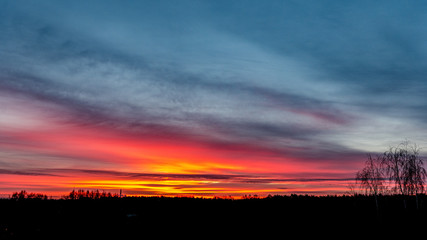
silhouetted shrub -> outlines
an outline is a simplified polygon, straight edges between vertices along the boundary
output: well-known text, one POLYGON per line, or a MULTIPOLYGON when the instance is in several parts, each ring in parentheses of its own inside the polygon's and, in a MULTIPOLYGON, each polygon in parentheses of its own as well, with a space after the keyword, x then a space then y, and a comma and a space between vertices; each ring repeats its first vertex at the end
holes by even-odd
POLYGON ((22 190, 18 193, 19 192, 14 192, 11 197, 11 199, 16 200, 33 199, 46 200, 48 199, 47 195, 36 193, 28 193, 24 190, 22 190))
POLYGON ((73 190, 66 196, 63 197, 63 199, 70 200, 74 200, 93 199, 98 199, 115 198, 119 198, 119 195, 117 194, 113 194, 109 192, 99 192, 99 190, 92 191, 79 189, 78 191, 73 190))

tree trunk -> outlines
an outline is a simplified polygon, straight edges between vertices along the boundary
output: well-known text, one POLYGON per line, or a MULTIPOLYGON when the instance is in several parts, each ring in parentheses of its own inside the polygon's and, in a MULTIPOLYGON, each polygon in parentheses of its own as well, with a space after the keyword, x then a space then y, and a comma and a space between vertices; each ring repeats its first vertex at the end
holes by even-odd
POLYGON ((419 203, 418 199, 418 195, 416 192, 415 196, 416 200, 416 209, 419 210, 419 203))
POLYGON ((376 209, 377 219, 379 219, 379 208, 378 197, 375 193, 375 199, 376 209))

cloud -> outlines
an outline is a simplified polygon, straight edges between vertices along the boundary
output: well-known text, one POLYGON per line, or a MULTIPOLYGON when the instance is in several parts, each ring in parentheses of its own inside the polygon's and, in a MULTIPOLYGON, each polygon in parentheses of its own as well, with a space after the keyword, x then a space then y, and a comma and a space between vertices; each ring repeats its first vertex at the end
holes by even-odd
MULTIPOLYGON (((19 164, 12 164, 5 156, 24 164, 32 153, 37 159, 33 165, 50 163, 77 168, 73 162, 94 168, 126 161, 114 159, 92 145, 84 151, 78 140, 90 139, 102 145, 126 147, 132 141, 142 145, 148 138, 154 142, 166 142, 181 146, 197 146, 193 149, 234 163, 246 158, 248 165, 258 162, 269 164, 297 162, 331 170, 351 171, 367 151, 378 152, 395 140, 396 136, 426 143, 424 131, 427 115, 426 108, 425 59, 424 6, 412 3, 363 1, 357 4, 332 1, 327 3, 283 1, 271 1, 262 4, 257 1, 214 1, 183 1, 178 5, 165 1, 148 3, 104 1, 58 3, 51 1, 35 4, 18 1, 0 1, 0 42, 0 104, 8 107, 0 110, 6 117, 0 119, 0 148, 3 154, 0 164, 19 173, 19 164)), ((154 161, 152 155, 143 161, 154 161)))
MULTIPOLYGON (((61 110, 62 120, 72 124, 93 125, 102 125, 135 132, 168 137, 172 136, 199 135, 207 139, 210 135, 217 138, 227 139, 229 143, 282 138, 289 139, 305 139, 323 132, 323 125, 348 124, 350 120, 349 115, 337 108, 330 101, 289 92, 288 86, 275 88, 277 84, 282 85, 275 79, 281 70, 272 79, 264 78, 265 83, 240 70, 260 64, 265 67, 265 61, 277 61, 277 56, 271 56, 248 43, 236 51, 245 62, 251 56, 262 56, 261 62, 251 62, 246 66, 239 60, 220 62, 214 57, 213 63, 218 63, 218 73, 205 72, 207 66, 213 65, 209 58, 199 56, 194 60, 184 57, 179 58, 184 61, 179 68, 167 65, 158 65, 159 57, 145 56, 141 54, 131 55, 122 49, 108 48, 109 41, 104 39, 99 45, 89 41, 79 41, 65 29, 61 29, 60 25, 39 23, 39 27, 28 23, 31 19, 23 18, 25 33, 17 33, 12 30, 10 35, 24 34, 26 38, 36 40, 27 42, 33 47, 29 51, 18 45, 14 47, 19 51, 9 54, 12 60, 23 63, 9 66, 2 71, 2 90, 8 92, 16 92, 27 95, 43 103, 55 103, 61 110), (197 60, 210 62, 196 65, 195 70, 187 68, 197 60), (241 74, 242 79, 233 79, 236 74, 241 74), (20 51, 27 51, 28 55, 21 55, 20 51), (317 121, 321 124, 321 128, 316 126, 317 121), (31 59, 38 59, 37 64, 31 59)), ((208 34, 228 44, 237 45, 236 39, 224 35, 214 36, 213 31, 208 34)), ((287 80, 293 83, 305 75, 297 68, 287 80)), ((213 45, 212 49, 202 45, 200 51, 207 54, 221 47, 213 45)), ((89 40, 100 41, 97 36, 89 36, 89 40)), ((230 56, 234 52, 224 52, 224 56, 230 56)), ((298 64, 284 60, 293 66, 298 64)), ((219 142, 213 138, 212 142, 219 142)))
MULTIPOLYGON (((20 171, 13 171, 4 169, 0 169, 0 174, 24 175, 45 176, 54 176, 65 177, 71 175, 81 175, 83 174, 91 176, 104 177, 113 177, 121 179, 126 179, 135 181, 140 180, 152 180, 159 181, 159 185, 163 185, 160 181, 187 180, 199 180, 222 181, 231 181, 237 183, 258 183, 262 184, 269 183, 292 182, 312 182, 349 181, 354 180, 354 178, 348 177, 340 177, 340 176, 325 178, 314 177, 308 178, 291 178, 287 177, 273 178, 260 175, 230 174, 190 174, 146 173, 126 172, 106 170, 80 169, 31 169, 20 171)), ((329 175, 333 176, 335 175, 331 174, 329 175)))
POLYGON ((43 173, 38 171, 32 172, 34 171, 16 171, 4 169, 0 169, 0 174, 17 175, 22 175, 39 176, 55 176, 54 174, 48 173, 43 173))

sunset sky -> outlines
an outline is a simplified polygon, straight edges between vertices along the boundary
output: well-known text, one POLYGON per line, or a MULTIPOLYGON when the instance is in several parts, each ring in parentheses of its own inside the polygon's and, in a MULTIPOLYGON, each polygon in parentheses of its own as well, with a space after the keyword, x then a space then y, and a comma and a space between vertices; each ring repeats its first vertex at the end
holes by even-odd
POLYGON ((186 1, 133 1, 129 0, 49 1, 0 0, 0 197, 22 189, 59 196, 75 189, 96 189, 133 195, 240 196, 247 194, 343 194, 364 162, 368 153, 379 153, 407 139, 427 148, 427 3, 420 1, 292 1, 280 0, 258 1, 244 0, 186 1))

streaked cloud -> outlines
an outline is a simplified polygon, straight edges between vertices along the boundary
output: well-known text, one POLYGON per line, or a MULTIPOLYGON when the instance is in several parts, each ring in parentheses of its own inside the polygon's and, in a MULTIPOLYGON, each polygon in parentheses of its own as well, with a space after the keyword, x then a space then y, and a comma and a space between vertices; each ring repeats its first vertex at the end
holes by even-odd
MULTIPOLYGON (((69 169, 77 175, 82 174, 77 170, 93 171, 142 172, 146 174, 183 174, 190 179, 195 176, 230 176, 233 181, 233 191, 252 181, 268 181, 278 174, 306 174, 301 179, 334 180, 318 176, 327 172, 343 175, 335 179, 351 179, 367 152, 381 152, 386 147, 407 138, 423 145, 427 144, 425 131, 427 115, 424 74, 426 55, 423 6, 414 2, 382 1, 377 2, 363 1, 356 4, 337 1, 318 2, 272 1, 261 3, 257 1, 181 1, 179 5, 166 1, 147 2, 119 1, 66 2, 46 1, 39 3, 2 0, 0 7, 0 95, 0 175, 26 175, 24 169, 69 169), (264 175, 263 180, 234 181, 238 176, 264 175)), ((291 186, 275 186, 275 189, 291 189, 291 186)), ((225 191, 225 183, 218 191, 225 191)))

